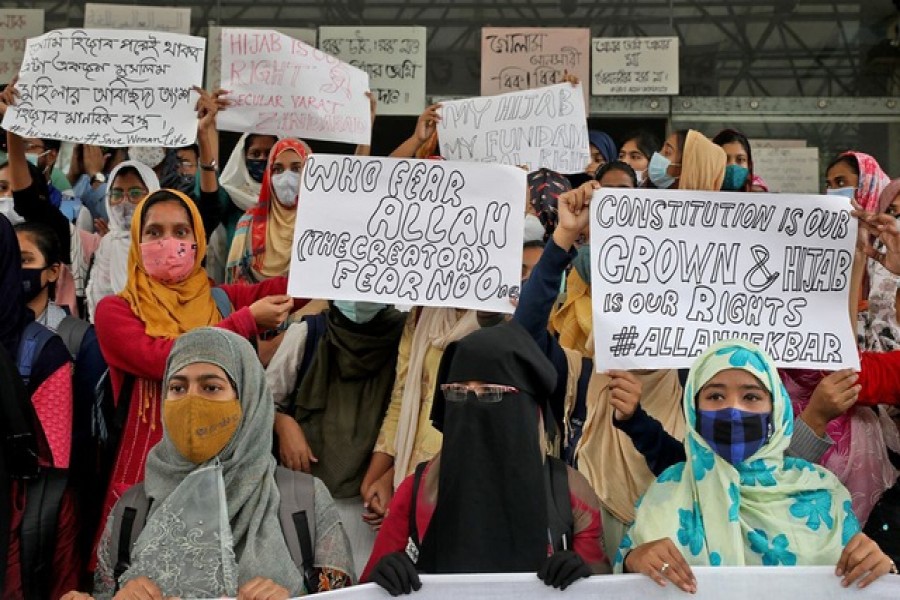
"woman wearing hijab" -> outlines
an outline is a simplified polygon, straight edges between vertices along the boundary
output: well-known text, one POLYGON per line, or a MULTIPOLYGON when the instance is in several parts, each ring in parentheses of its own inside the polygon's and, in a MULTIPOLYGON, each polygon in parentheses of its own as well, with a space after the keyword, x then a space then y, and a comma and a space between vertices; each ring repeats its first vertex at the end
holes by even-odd
POLYGON ((150 448, 161 439, 160 409, 165 361, 175 341, 180 335, 198 327, 215 325, 232 331, 248 339, 283 322, 292 307, 303 305, 302 300, 295 303, 286 294, 286 278, 276 278, 255 286, 241 285, 222 286, 218 303, 202 265, 206 249, 204 228, 197 208, 187 196, 171 190, 161 190, 150 195, 137 206, 131 225, 127 284, 122 294, 105 297, 97 306, 96 332, 109 367, 119 411, 127 410, 103 514, 105 518, 115 501, 127 488, 143 479, 145 459, 150 448))
MULTIPOLYGON (((5 563, 4 598, 35 598, 58 597, 61 592, 76 584, 80 565, 75 550, 78 521, 72 495, 67 485, 72 449, 73 400, 71 358, 63 342, 58 336, 47 333, 47 340, 36 354, 28 358, 29 346, 38 343, 34 331, 44 329, 33 324, 34 314, 27 306, 24 295, 22 260, 16 235, 9 221, 0 214, 0 288, 4 295, 0 308, 0 351, 18 366, 29 404, 20 408, 30 436, 22 437, 26 432, 13 432, 18 443, 4 445, 4 451, 19 446, 28 450, 27 438, 35 441, 31 452, 23 451, 6 465, 13 477, 8 501, 11 507, 8 557, 5 563), (56 526, 51 528, 23 527, 23 523, 35 523, 34 518, 56 526)), ((11 387, 17 384, 3 380, 0 385, 11 387)), ((13 424, 5 417, 3 427, 13 424)))
POLYGON ((593 177, 598 169, 608 162, 612 162, 618 158, 618 152, 615 143, 607 133, 593 130, 589 132, 589 142, 591 161, 585 169, 585 173, 593 177))
POLYGON ((749 192, 754 178, 752 154, 750 143, 747 137, 742 133, 733 129, 724 129, 713 138, 712 142, 722 147, 726 154, 727 164, 722 189, 724 191, 736 191, 749 192))
POLYGON ((852 510, 849 493, 831 472, 803 460, 784 456, 793 432, 794 419, 791 404, 771 358, 754 345, 740 340, 726 340, 709 347, 693 364, 685 386, 683 409, 687 430, 684 443, 687 460, 668 468, 644 494, 632 525, 622 543, 615 560, 615 571, 642 573, 664 586, 668 579, 687 592, 696 592, 696 583, 689 566, 770 566, 835 565, 844 588, 859 580, 861 588, 896 568, 888 557, 862 532, 852 510))
POLYGON ((303 167, 311 151, 305 142, 290 137, 279 141, 272 147, 262 182, 258 203, 244 214, 238 224, 228 257, 226 281, 230 282, 257 283, 269 278, 286 275, 290 266, 291 250, 303 167))
POLYGON ((406 478, 397 491, 362 579, 377 582, 394 595, 419 588, 417 573, 536 572, 547 584, 563 588, 592 573, 609 572, 600 543, 601 524, 596 497, 583 477, 545 454, 543 418, 547 410, 547 397, 555 385, 556 371, 518 324, 509 322, 479 330, 448 346, 441 362, 432 412, 433 423, 444 435, 439 456, 417 468, 415 475, 406 478), (571 510, 572 521, 557 528, 560 512, 571 510), (561 497, 566 506, 558 506, 554 500, 561 497))
POLYGON ((274 460, 271 454, 273 403, 265 384, 263 370, 251 345, 239 335, 219 328, 201 328, 186 333, 175 343, 165 369, 166 390, 163 405, 163 437, 148 455, 143 491, 152 501, 147 519, 130 552, 130 564, 116 581, 114 566, 119 557, 110 554, 115 516, 111 517, 100 544, 94 591, 96 598, 109 598, 121 587, 118 597, 154 597, 282 599, 349 585, 353 578, 349 546, 327 489, 320 481, 314 480, 315 530, 314 549, 317 589, 307 590, 302 573, 292 560, 278 514, 279 504, 290 491, 277 489, 274 460))
POLYGON ((855 200, 866 212, 873 212, 877 210, 881 193, 890 182, 890 178, 884 172, 876 160, 870 155, 854 151, 849 151, 840 155, 826 167, 826 194, 833 195, 840 195, 855 200))
POLYGON ((106 210, 109 217, 109 231, 104 235, 94 256, 94 264, 91 270, 86 290, 88 313, 94 321, 97 305, 103 298, 122 292, 125 288, 128 278, 128 260, 131 243, 131 220, 139 203, 148 195, 160 189, 158 178, 151 168, 139 161, 129 160, 119 164, 111 171, 105 199, 106 210))

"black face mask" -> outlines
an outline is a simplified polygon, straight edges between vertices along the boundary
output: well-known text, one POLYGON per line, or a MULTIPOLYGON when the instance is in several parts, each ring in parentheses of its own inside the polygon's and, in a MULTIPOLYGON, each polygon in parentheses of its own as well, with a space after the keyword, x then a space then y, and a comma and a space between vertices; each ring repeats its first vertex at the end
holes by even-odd
POLYGON ((25 303, 29 302, 39 295, 46 286, 42 284, 41 276, 45 268, 21 268, 22 276, 22 284, 25 303))
POLYGON ((258 183, 262 183, 263 178, 268 160, 262 159, 248 159, 245 161, 249 176, 258 183))

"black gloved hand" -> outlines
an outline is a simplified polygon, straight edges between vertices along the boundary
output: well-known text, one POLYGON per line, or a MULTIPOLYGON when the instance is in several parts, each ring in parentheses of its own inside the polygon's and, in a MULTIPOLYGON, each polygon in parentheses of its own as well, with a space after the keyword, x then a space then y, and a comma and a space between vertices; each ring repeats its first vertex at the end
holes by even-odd
POLYGON ((537 572, 537 576, 547 585, 564 590, 571 584, 579 579, 588 577, 592 574, 591 570, 581 557, 573 551, 566 550, 556 552, 549 556, 537 572))
POLYGON ((421 588, 421 583, 415 566, 405 552, 395 552, 382 557, 371 572, 369 579, 383 588, 393 596, 398 596, 402 594, 408 594, 421 588))

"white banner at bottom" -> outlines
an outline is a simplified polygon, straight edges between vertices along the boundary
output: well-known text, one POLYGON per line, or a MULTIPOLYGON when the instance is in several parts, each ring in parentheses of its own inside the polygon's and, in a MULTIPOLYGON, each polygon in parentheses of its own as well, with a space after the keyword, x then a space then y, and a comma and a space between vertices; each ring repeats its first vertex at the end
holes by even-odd
MULTIPOLYGON (((535 600, 558 596, 562 600, 691 600, 795 600, 804 599, 827 600, 900 600, 900 576, 886 575, 865 589, 843 588, 832 567, 706 567, 693 569, 698 583, 697 595, 687 595, 671 584, 664 589, 643 575, 596 576, 575 583, 563 592, 547 587, 533 574, 421 575, 422 588, 409 596, 410 600, 535 600)), ((386 600, 391 596, 375 584, 368 584, 316 595, 331 600, 386 600)))

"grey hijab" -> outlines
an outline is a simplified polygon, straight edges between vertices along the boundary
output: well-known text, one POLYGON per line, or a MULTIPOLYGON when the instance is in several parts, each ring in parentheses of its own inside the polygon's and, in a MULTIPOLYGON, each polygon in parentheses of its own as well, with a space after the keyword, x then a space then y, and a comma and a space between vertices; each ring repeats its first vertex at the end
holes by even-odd
POLYGON ((122 582, 144 575, 159 585, 164 596, 196 597, 237 596, 237 587, 256 577, 268 578, 289 590, 293 597, 304 592, 301 574, 291 560, 278 517, 280 497, 274 478, 275 461, 271 453, 275 404, 265 382, 263 369, 250 344, 238 335, 219 328, 205 327, 190 331, 176 340, 167 363, 164 380, 189 364, 205 361, 221 367, 235 385, 244 416, 234 436, 217 458, 202 466, 195 465, 181 456, 173 444, 163 422, 163 438, 149 453, 146 465, 145 491, 154 501, 147 524, 136 542, 132 567, 122 576, 122 582), (193 495, 198 500, 189 507, 165 500, 181 498, 179 487, 204 477, 209 494, 193 495), (218 523, 224 523, 224 511, 221 519, 214 499, 218 494, 208 487, 211 472, 215 478, 220 473, 230 531, 219 531, 218 523), (190 524, 183 519, 186 511, 204 511, 210 512, 190 524), (233 552, 224 544, 208 543, 229 538, 233 539, 233 552), (204 572, 209 576, 200 582, 198 574, 204 572))

